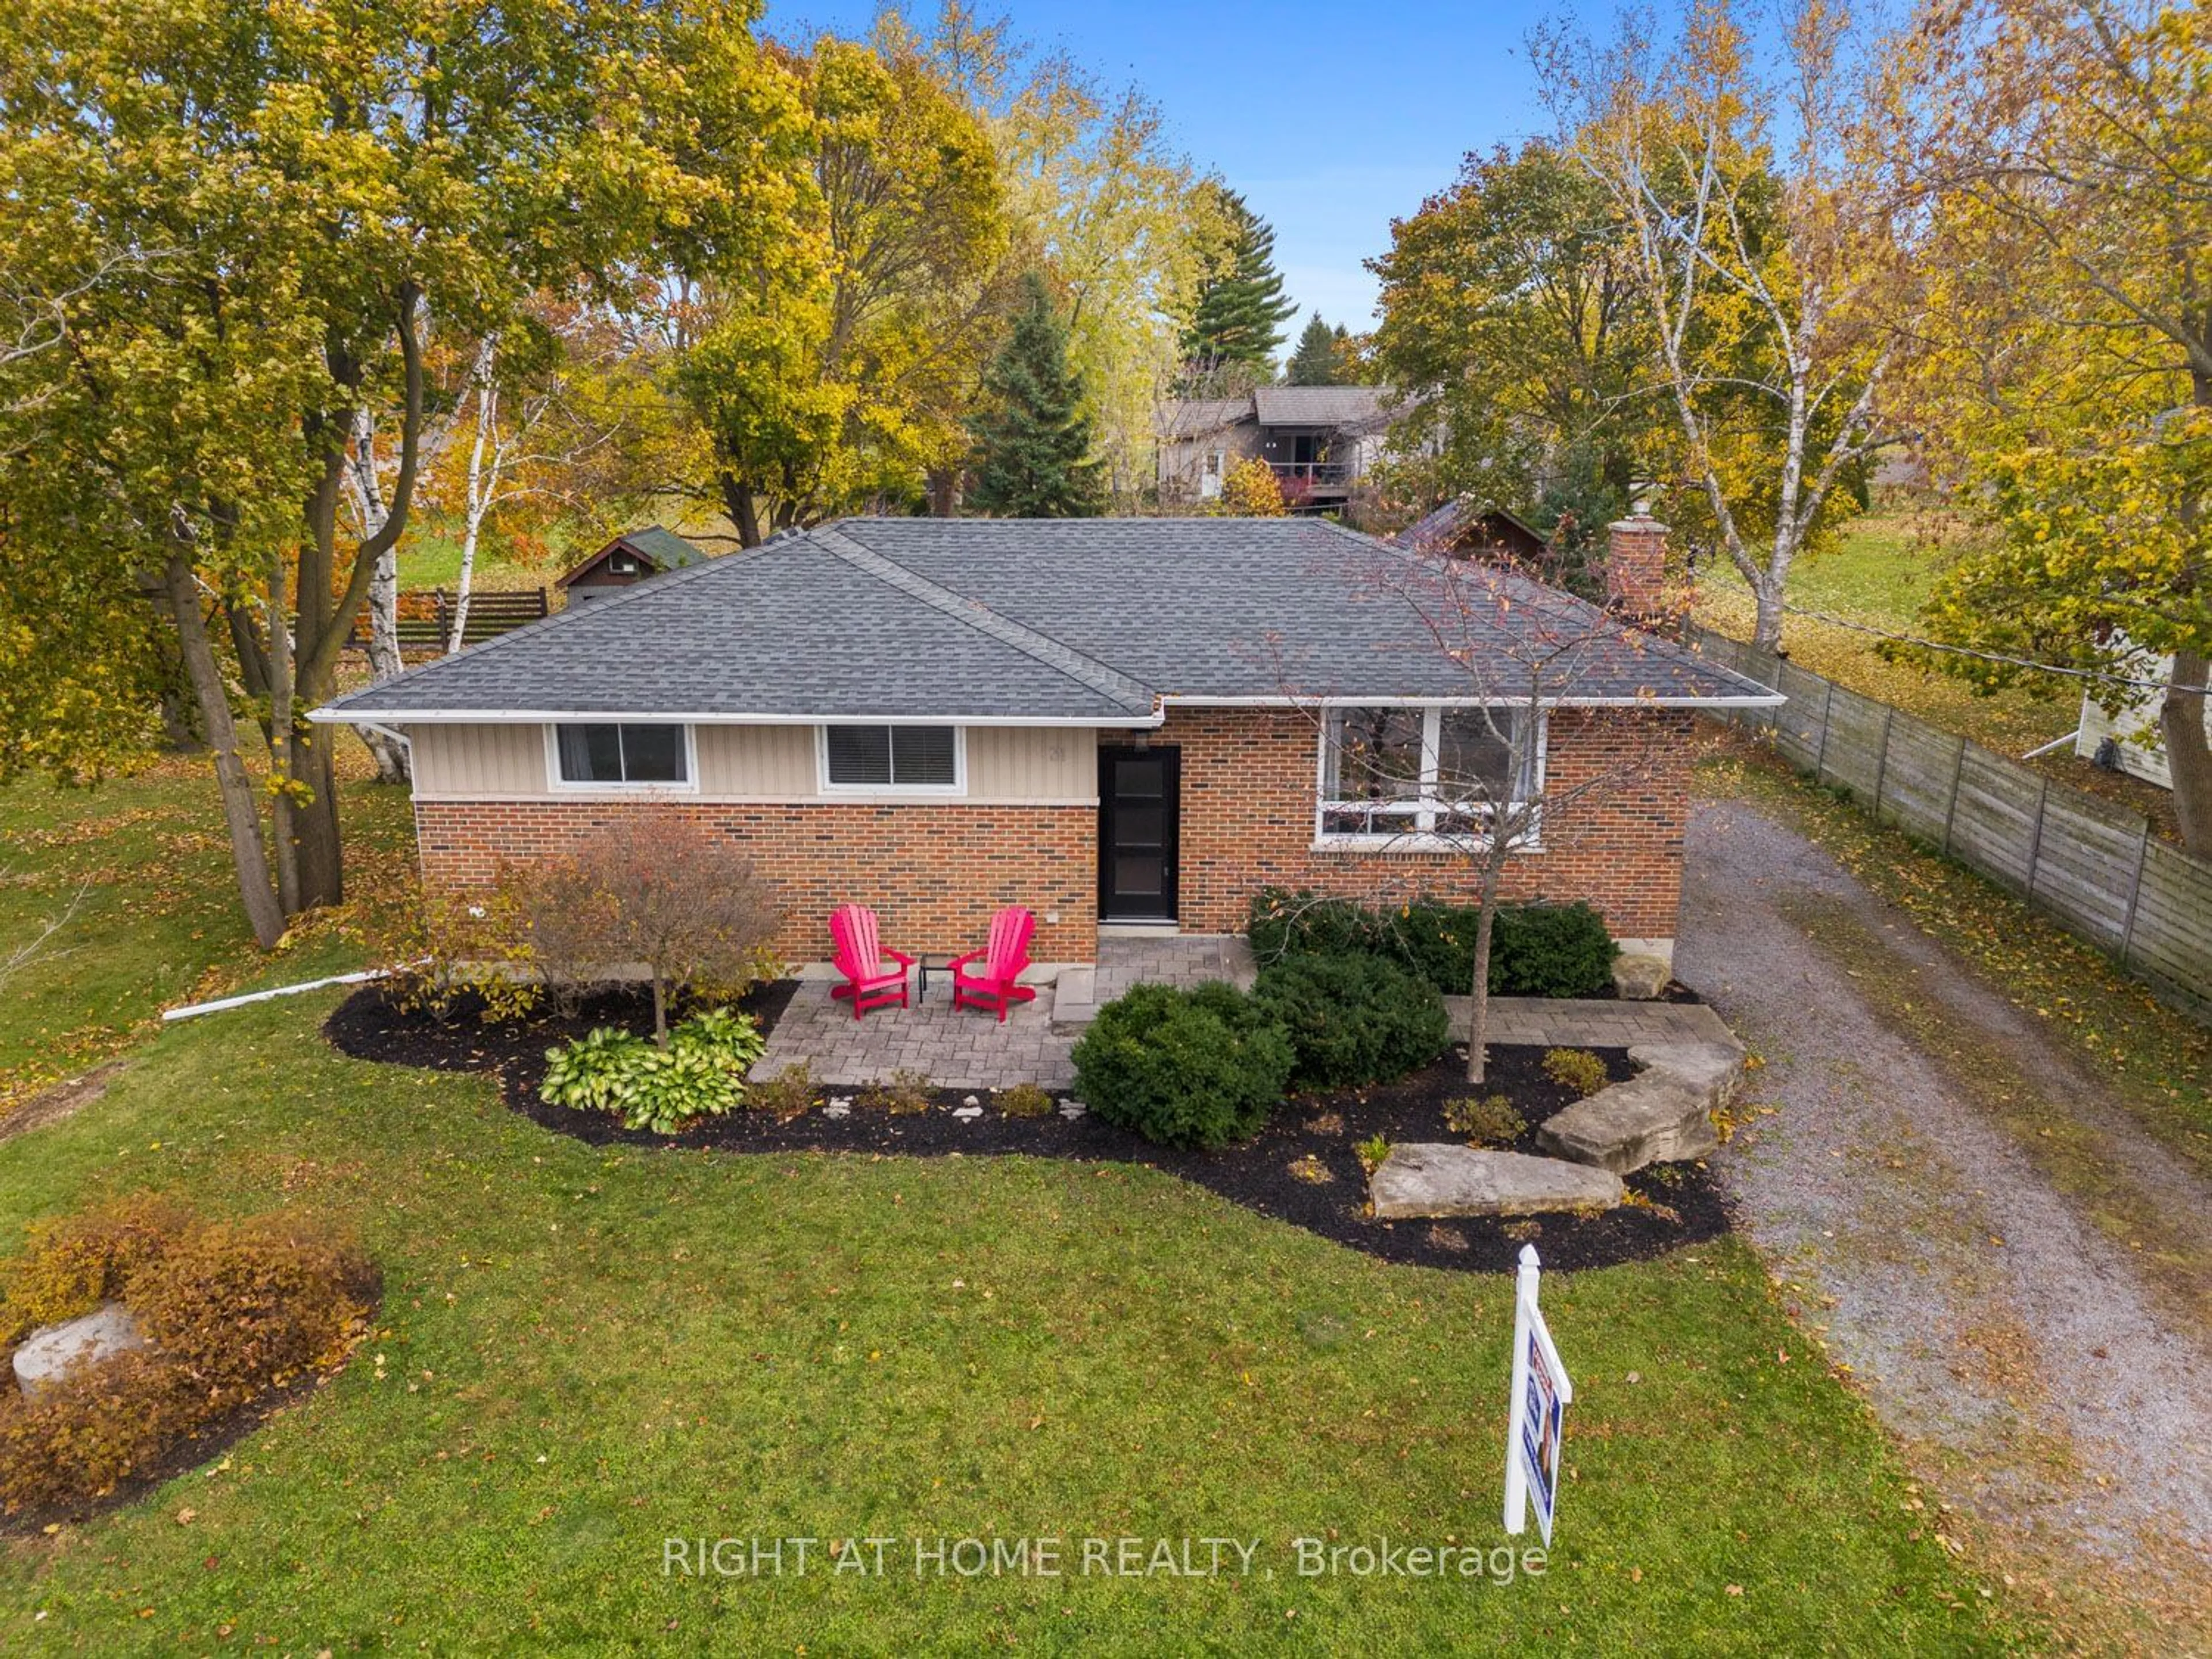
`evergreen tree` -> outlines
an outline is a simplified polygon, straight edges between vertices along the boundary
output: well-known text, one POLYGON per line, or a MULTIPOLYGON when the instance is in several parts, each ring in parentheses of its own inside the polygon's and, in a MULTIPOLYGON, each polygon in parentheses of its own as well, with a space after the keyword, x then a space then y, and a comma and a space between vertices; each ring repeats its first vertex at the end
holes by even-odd
POLYGON ((1316 312, 1311 314, 1286 368, 1286 382, 1292 386, 1328 386, 1340 383, 1340 343, 1343 331, 1340 329, 1333 332, 1316 312))
POLYGON ((1067 337, 1042 278, 1033 272, 1024 278, 1022 302, 1011 334, 986 380, 985 412, 970 422, 977 449, 969 504, 982 513, 1002 517, 1094 517, 1103 507, 1097 463, 1090 458, 1091 422, 1081 411, 1082 380, 1067 362, 1067 337))
POLYGON ((1201 284, 1193 319, 1182 339, 1183 353, 1192 376, 1204 379, 1238 366, 1264 379, 1272 375, 1273 356, 1283 339, 1282 325, 1295 313, 1296 305, 1283 295, 1283 279, 1273 265, 1274 232, 1236 193, 1215 185, 1230 232, 1214 274, 1201 284))

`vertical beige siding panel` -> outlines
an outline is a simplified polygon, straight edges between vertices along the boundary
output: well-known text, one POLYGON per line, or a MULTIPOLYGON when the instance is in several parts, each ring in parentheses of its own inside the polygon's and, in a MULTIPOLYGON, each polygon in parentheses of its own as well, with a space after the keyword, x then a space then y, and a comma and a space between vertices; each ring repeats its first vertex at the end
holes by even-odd
POLYGON ((708 795, 746 798, 804 798, 818 793, 815 729, 811 726, 702 725, 696 732, 702 792, 708 795))
POLYGON ((410 729, 416 792, 424 795, 468 798, 550 795, 544 727, 538 725, 486 724, 420 724, 410 729))
POLYGON ((970 727, 966 733, 969 799, 975 800, 1090 801, 1097 795, 1097 734, 1088 728, 970 727))

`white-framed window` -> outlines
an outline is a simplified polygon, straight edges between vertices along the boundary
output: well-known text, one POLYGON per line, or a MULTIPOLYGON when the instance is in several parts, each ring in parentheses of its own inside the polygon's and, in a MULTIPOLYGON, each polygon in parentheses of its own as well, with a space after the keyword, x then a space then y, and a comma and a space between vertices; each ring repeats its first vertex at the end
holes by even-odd
POLYGON ((823 793, 959 794, 965 791, 964 732, 954 726, 884 725, 829 725, 818 728, 821 776, 823 793))
POLYGON ((682 724, 635 722, 560 723, 548 727, 549 766, 554 787, 563 789, 649 789, 690 792, 696 789, 697 771, 693 729, 682 724))
MULTIPOLYGON (((1316 844, 1372 847, 1454 843, 1484 833, 1500 808, 1523 809, 1540 787, 1545 728, 1542 716, 1522 708, 1379 706, 1328 708, 1322 722, 1316 828, 1316 844)), ((1534 839, 1534 823, 1522 829, 1523 839, 1534 839)))

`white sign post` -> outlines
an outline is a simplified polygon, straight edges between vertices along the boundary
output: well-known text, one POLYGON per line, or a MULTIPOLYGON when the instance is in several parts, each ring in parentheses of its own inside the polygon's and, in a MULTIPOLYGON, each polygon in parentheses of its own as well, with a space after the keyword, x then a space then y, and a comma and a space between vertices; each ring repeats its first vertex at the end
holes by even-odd
POLYGON ((1534 1246, 1524 1245, 1520 1254, 1516 1296, 1503 1525, 1510 1535, 1523 1531, 1528 1504, 1533 1500, 1544 1546, 1550 1547, 1557 1493, 1565 1408, 1573 1399, 1571 1384, 1548 1332, 1538 1303, 1540 1261, 1534 1246))

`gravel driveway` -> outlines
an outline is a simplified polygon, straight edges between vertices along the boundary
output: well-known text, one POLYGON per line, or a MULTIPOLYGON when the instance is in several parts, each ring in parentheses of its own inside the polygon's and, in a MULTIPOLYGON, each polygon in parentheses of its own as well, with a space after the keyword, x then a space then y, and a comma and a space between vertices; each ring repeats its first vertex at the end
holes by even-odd
POLYGON ((1938 1498, 1963 1510, 2002 1565, 2018 1563, 2033 1577, 2089 1583, 2157 1621, 2184 1646, 2205 1638, 2212 1608, 2212 1344, 2192 1289, 2212 1261, 2212 1189, 2155 1142, 2044 1031, 1796 832, 1741 801, 1703 804, 1692 823, 1677 966, 1766 1060, 1746 1096, 1774 1111, 1753 1118, 1718 1161, 1733 1205, 1802 1320, 1851 1371, 1931 1491, 1931 1522, 1942 1529, 1938 1498), (2056 1133, 2093 1148, 2101 1184, 2089 1195, 2051 1177, 2051 1149, 2022 1139, 2056 1133), (2016 1107, 2062 1115, 2025 1131, 2016 1107), (2155 1218, 2149 1238, 2133 1235, 2130 1215, 2155 1218))

